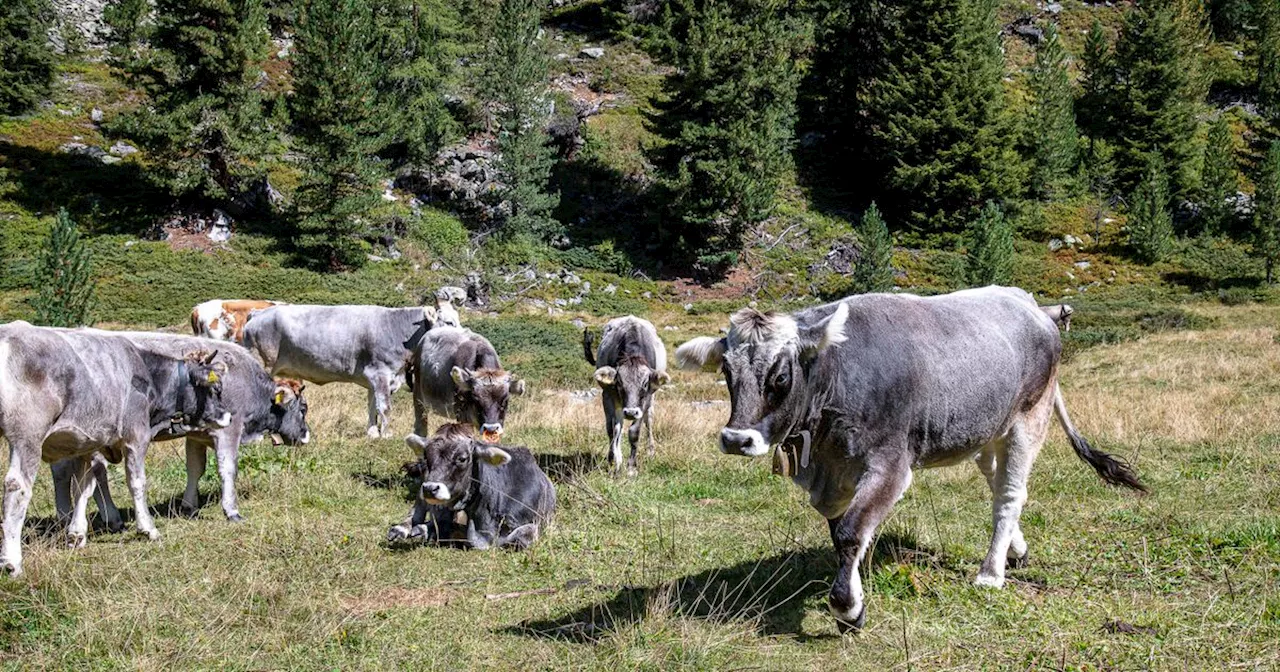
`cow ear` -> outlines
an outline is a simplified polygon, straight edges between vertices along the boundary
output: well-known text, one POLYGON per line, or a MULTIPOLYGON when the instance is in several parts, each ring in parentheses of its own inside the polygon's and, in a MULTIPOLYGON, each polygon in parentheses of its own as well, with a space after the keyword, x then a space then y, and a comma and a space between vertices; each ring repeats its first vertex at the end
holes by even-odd
POLYGON ((658 371, 653 374, 653 381, 655 385, 660 387, 669 383, 671 379, 670 375, 665 371, 658 371))
POLYGON ((675 358, 678 366, 684 370, 715 370, 720 368, 727 345, 725 338, 699 337, 687 342, 678 347, 675 352, 675 358))
POLYGON ((424 450, 427 446, 428 440, 420 435, 415 434, 411 434, 405 437, 405 444, 416 451, 424 450))
POLYGON ((499 448, 476 441, 473 441, 473 454, 476 458, 484 461, 493 466, 503 466, 511 460, 511 455, 506 451, 499 448))
POLYGON ((279 406, 283 406, 287 401, 291 401, 294 396, 293 390, 288 385, 280 385, 276 387, 273 397, 273 404, 279 406))
POLYGON ((848 303, 840 302, 834 312, 825 319, 815 324, 802 327, 799 334, 799 345, 803 354, 811 356, 818 354, 830 346, 837 346, 847 340, 845 332, 848 316, 848 303))
POLYGON ((615 368, 606 366, 598 368, 594 373, 594 380, 602 387, 607 387, 615 384, 617 372, 615 368))
POLYGON ((472 375, 469 371, 465 370, 455 365, 451 370, 451 376, 456 386, 462 391, 470 391, 472 375))
POLYGON ((438 319, 438 312, 436 308, 431 306, 423 306, 422 311, 424 320, 426 321, 429 326, 434 325, 438 319))
POLYGON ((520 396, 524 395, 526 391, 526 382, 522 379, 513 379, 509 387, 509 392, 511 395, 520 396))
POLYGON ((228 365, 223 361, 213 362, 212 367, 213 369, 220 374, 225 375, 228 370, 228 365))

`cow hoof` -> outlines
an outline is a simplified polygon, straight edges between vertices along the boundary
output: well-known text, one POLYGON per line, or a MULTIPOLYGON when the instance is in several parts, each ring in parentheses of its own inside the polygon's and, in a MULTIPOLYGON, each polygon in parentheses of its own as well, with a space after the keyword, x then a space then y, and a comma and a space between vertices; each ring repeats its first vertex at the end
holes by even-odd
POLYGON ((1029 563, 1029 552, 1025 552, 1021 557, 1008 557, 1007 564, 1008 568, 1015 569, 1022 569, 1027 567, 1029 563))
POLYGON ((67 547, 70 549, 79 549, 87 546, 87 538, 85 534, 81 533, 68 533, 67 547))
POLYGON ((178 513, 180 517, 190 519, 196 519, 199 515, 199 507, 192 507, 185 505, 181 505, 179 508, 178 513))
POLYGON ((638 469, 633 466, 627 468, 626 472, 627 478, 635 478, 638 474, 638 469))
POLYGON ((985 588, 1000 589, 1003 587, 1004 581, 1004 576, 994 576, 980 573, 976 578, 974 582, 977 586, 985 588))
POLYGON ((227 515, 227 521, 234 523, 239 523, 244 522, 247 520, 237 512, 227 515))
POLYGON ((107 528, 110 533, 118 533, 123 532, 126 528, 125 523, 121 520, 115 520, 107 522, 107 528))
POLYGON ((836 623, 839 634, 842 635, 857 634, 863 628, 865 621, 865 606, 859 613, 857 617, 851 621, 847 621, 836 615, 836 623))
POLYGON ((0 562, 0 573, 6 574, 12 577, 18 577, 22 575, 21 564, 4 560, 0 562))
POLYGON ((367 429, 366 436, 370 439, 376 439, 381 438, 381 434, 377 427, 371 427, 367 429))
POLYGON ((159 541, 161 537, 160 533, 156 530, 139 530, 139 535, 144 537, 151 541, 159 541))

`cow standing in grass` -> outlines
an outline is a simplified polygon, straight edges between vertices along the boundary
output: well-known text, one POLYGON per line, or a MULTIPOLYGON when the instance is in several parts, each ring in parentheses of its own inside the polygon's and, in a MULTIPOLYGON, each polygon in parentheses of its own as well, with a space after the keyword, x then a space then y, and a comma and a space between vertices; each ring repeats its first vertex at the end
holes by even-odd
POLYGON ((1127 464, 1091 447, 1071 423, 1058 383, 1061 342, 1057 326, 1026 292, 1013 288, 991 287, 926 298, 902 294, 867 294, 789 314, 764 314, 747 308, 731 316, 728 336, 697 338, 677 348, 676 359, 684 368, 713 367, 722 371, 731 395, 731 416, 719 439, 723 453, 759 457, 775 446, 775 469, 808 491, 811 503, 827 520, 840 562, 828 601, 842 631, 862 626, 865 614, 859 568, 878 527, 910 484, 913 468, 943 466, 974 460, 993 491, 994 536, 975 583, 998 588, 1004 584, 1006 563, 1024 563, 1029 550, 1019 525, 1030 470, 1055 412, 1077 455, 1093 467, 1106 483, 1145 489, 1127 464))
POLYGON ((133 500, 138 532, 154 540, 160 538, 146 503, 145 454, 152 438, 157 432, 228 426, 232 416, 220 404, 222 366, 212 364, 213 353, 194 355, 185 359, 162 356, 138 347, 123 338, 106 337, 85 331, 34 327, 22 321, 0 326, 0 437, 7 438, 10 448, 9 470, 5 479, 3 545, 0 551, 0 568, 15 575, 22 573, 21 535, 39 463, 76 458, 80 466, 72 480, 74 510, 68 529, 71 547, 83 547, 88 534, 86 506, 95 488, 89 458, 97 451, 113 462, 125 461, 126 477, 133 500))
POLYGON ((429 439, 416 434, 406 437, 407 445, 422 452, 420 459, 405 466, 406 473, 420 482, 411 513, 402 523, 392 526, 387 536, 389 542, 414 539, 426 542, 450 543, 477 550, 495 547, 522 550, 533 544, 552 517, 556 504, 555 488, 527 448, 493 445, 476 440, 469 425, 445 424, 429 439))
POLYGON ((609 443, 609 458, 612 472, 616 474, 622 467, 621 441, 624 419, 631 422, 627 435, 630 446, 627 475, 635 475, 637 468, 637 448, 642 425, 648 430, 648 456, 654 455, 653 398, 655 391, 670 380, 666 367, 665 347, 651 322, 629 315, 611 320, 604 328, 598 353, 594 353, 590 330, 584 330, 583 347, 586 361, 597 368, 593 378, 602 389, 602 400, 609 443))
POLYGON ((405 383, 405 370, 411 353, 436 320, 435 307, 391 308, 363 305, 322 306, 317 305, 281 305, 258 312, 243 330, 243 344, 272 374, 297 378, 318 384, 337 382, 355 383, 368 389, 368 437, 373 438, 387 436, 391 395, 405 383))
POLYGON ((195 336, 238 343, 241 342, 243 329, 253 315, 259 311, 281 304, 281 302, 266 300, 227 300, 215 299, 198 304, 192 309, 190 320, 192 331, 195 336))
MULTIPOLYGON (((225 427, 181 431, 165 430, 153 437, 153 441, 185 438, 187 485, 181 504, 184 514, 195 516, 199 509, 198 484, 206 469, 208 448, 214 448, 221 485, 221 505, 227 519, 234 522, 244 520, 239 511, 236 484, 240 446, 268 437, 288 445, 305 445, 311 436, 306 420, 307 406, 301 382, 287 379, 273 379, 247 351, 233 343, 215 343, 205 338, 150 332, 120 332, 85 330, 99 335, 127 339, 134 345, 159 355, 181 357, 197 352, 218 349, 215 361, 226 369, 222 377, 222 403, 231 414, 231 422, 225 427)), ((105 460, 99 455, 94 458, 92 468, 98 484, 95 494, 99 509, 107 523, 113 530, 122 527, 120 515, 110 497, 105 460)), ((70 480, 78 466, 73 460, 53 464, 55 496, 60 519, 70 514, 70 480)))
POLYGON ((496 350, 486 338, 467 329, 451 327, 438 327, 427 333, 413 353, 410 368, 412 372, 415 418, 415 434, 428 436, 428 414, 432 411, 478 428, 484 441, 495 443, 501 438, 510 396, 525 394, 525 383, 503 369, 496 350))

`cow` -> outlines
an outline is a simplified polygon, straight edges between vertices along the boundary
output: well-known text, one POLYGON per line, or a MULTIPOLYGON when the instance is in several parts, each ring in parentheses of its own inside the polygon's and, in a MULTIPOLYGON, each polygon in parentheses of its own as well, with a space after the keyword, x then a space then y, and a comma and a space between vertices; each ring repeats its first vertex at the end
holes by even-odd
POLYGON ((653 324, 646 320, 629 315, 613 319, 607 323, 602 333, 598 355, 594 354, 590 329, 584 329, 583 338, 584 355, 588 363, 598 367, 594 373, 594 380, 602 389, 602 400, 609 443, 609 456, 612 472, 616 474, 622 467, 621 439, 624 418, 631 423, 627 436, 630 444, 628 475, 634 476, 637 469, 637 446, 642 424, 648 429, 648 456, 654 455, 653 412, 653 396, 657 389, 671 380, 666 368, 666 350, 653 324))
POLYGON ((1058 304, 1051 306, 1042 306, 1040 309, 1047 315, 1065 332, 1070 332, 1070 322, 1074 309, 1069 304, 1058 304))
POLYGON ((1058 382, 1061 343, 1058 328, 1026 292, 1015 288, 989 287, 926 298, 903 294, 866 294, 788 314, 761 313, 749 308, 734 313, 725 338, 698 337, 678 347, 675 357, 682 368, 716 367, 722 371, 730 394, 730 419, 718 438, 723 453, 758 457, 775 445, 774 469, 808 491, 811 505, 827 520, 839 562, 828 603, 842 633, 863 626, 865 613, 859 567, 876 530, 912 481, 912 470, 975 460, 993 494, 994 536, 976 579, 977 585, 998 588, 1004 584, 1006 563, 1025 563, 1028 548, 1019 524, 1030 468, 1046 437, 1052 414, 1056 415, 1078 457, 1092 466, 1106 483, 1146 491, 1128 464, 1091 446, 1070 421, 1058 382))
MULTIPOLYGON (((221 504, 226 518, 233 522, 242 522, 235 483, 238 470, 239 446, 268 437, 289 445, 305 445, 311 436, 306 420, 307 406, 301 382, 289 379, 273 379, 255 358, 240 346, 189 336, 148 332, 125 332, 86 330, 101 335, 127 339, 136 346, 161 355, 179 357, 195 352, 217 348, 217 360, 227 369, 222 378, 222 403, 232 416, 228 427, 180 433, 164 431, 154 437, 153 441, 185 438, 187 485, 181 504, 184 513, 194 517, 199 511, 198 485, 207 465, 207 449, 214 448, 222 487, 221 504)), ((108 525, 114 529, 121 527, 119 514, 110 497, 105 460, 99 455, 94 457, 91 469, 98 483, 95 495, 99 509, 108 525)), ((73 461, 62 461, 52 466, 58 515, 64 519, 70 511, 70 477, 78 467, 73 461)))
POLYGON ((469 426, 462 424, 445 424, 429 439, 416 434, 406 437, 406 444, 422 453, 420 459, 405 466, 406 474, 419 481, 414 506, 405 520, 389 529, 386 540, 391 543, 407 540, 419 540, 482 550, 494 547, 522 550, 533 544, 552 517, 556 504, 556 489, 527 448, 492 445, 475 439, 469 426))
MULTIPOLYGON (((3 542, 0 552, 0 569, 16 576, 22 573, 21 537, 39 463, 91 456, 96 450, 115 463, 124 460, 128 485, 132 495, 138 532, 154 541, 160 537, 146 503, 145 455, 152 436, 159 432, 228 426, 232 415, 221 406, 222 365, 213 363, 214 354, 200 353, 184 359, 162 356, 138 347, 121 338, 109 338, 87 332, 36 327, 24 322, 13 322, 0 327, 0 434, 10 445, 10 464, 5 480, 3 542)), ((79 460, 81 467, 73 478, 74 513, 67 530, 70 545, 78 549, 87 543, 86 505, 96 483, 88 471, 89 460, 79 460)))
POLYGON ((393 308, 365 305, 318 306, 289 304, 272 307, 258 313, 243 330, 243 344, 272 374, 297 378, 321 385, 336 382, 356 383, 368 390, 368 437, 375 438, 386 436, 391 395, 405 383, 405 370, 411 353, 436 320, 435 308, 429 306, 418 308, 393 308))
POLYGON ((438 326, 443 326, 460 327, 461 325, 459 313, 448 296, 437 295, 435 299, 435 306, 437 319, 436 322, 438 326))
POLYGON ((245 325, 254 313, 283 303, 281 302, 265 300, 225 300, 215 299, 199 304, 192 309, 190 319, 193 335, 238 343, 242 340, 242 332, 245 325))
POLYGON ((526 389, 525 382, 503 369, 496 351, 486 338, 467 329, 450 327, 435 327, 424 336, 412 354, 413 388, 415 419, 415 434, 428 436, 428 413, 432 411, 473 426, 480 430, 483 441, 496 443, 503 433, 506 412, 511 395, 523 395, 526 389))

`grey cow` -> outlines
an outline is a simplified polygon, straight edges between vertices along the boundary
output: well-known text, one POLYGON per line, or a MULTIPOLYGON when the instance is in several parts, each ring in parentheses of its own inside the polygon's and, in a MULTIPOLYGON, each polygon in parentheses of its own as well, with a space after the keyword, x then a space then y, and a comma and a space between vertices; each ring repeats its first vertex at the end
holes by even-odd
MULTIPOLYGON (((223 514, 231 521, 242 521, 235 484, 238 468, 239 447, 268 435, 288 445, 305 445, 311 436, 306 421, 307 404, 303 394, 304 384, 290 379, 273 379, 253 356, 237 344, 198 337, 150 332, 92 331, 97 334, 123 338, 148 351, 165 356, 182 357, 195 352, 218 350, 216 360, 227 368, 222 381, 222 403, 231 414, 231 422, 227 427, 180 433, 165 430, 153 437, 153 441, 185 438, 187 485, 181 505, 188 515, 196 515, 199 505, 198 482, 206 470, 208 448, 214 449, 221 481, 223 514)), ((110 527, 119 528, 122 524, 109 492, 105 460, 96 455, 91 466, 98 483, 95 495, 99 508, 110 527)), ((58 514, 64 519, 70 512, 70 480, 78 465, 71 460, 56 463, 52 466, 58 514)))
POLYGON ((523 550, 535 542, 552 516, 556 505, 555 488, 527 448, 490 445, 473 439, 470 427, 463 424, 445 424, 430 439, 414 434, 406 438, 408 446, 421 451, 421 459, 404 467, 408 475, 421 481, 410 516, 388 530, 388 542, 412 539, 458 545, 477 550, 506 547, 523 550))
POLYGON ((415 433, 424 436, 428 434, 428 413, 432 411, 479 428, 485 441, 496 443, 502 435, 510 395, 524 395, 525 383, 503 369, 495 349, 486 338, 467 329, 442 326, 431 330, 423 337, 412 355, 413 388, 415 417, 415 433))
MULTIPOLYGON (((10 465, 5 481, 3 539, 0 568, 16 576, 22 572, 21 536, 39 462, 87 457, 98 451, 114 462, 124 461, 138 532, 154 540, 159 537, 146 502, 145 454, 153 434, 179 424, 184 429, 199 427, 226 427, 231 421, 231 414, 221 407, 220 394, 221 365, 211 364, 212 354, 184 359, 161 356, 135 346, 125 339, 105 337, 84 331, 40 328, 21 321, 0 326, 0 434, 10 442, 10 465)), ((83 547, 87 537, 86 505, 96 485, 85 459, 73 479, 74 512, 68 528, 71 547, 83 547)))
POLYGON ((666 349, 651 322, 629 315, 611 320, 603 330, 598 353, 594 355, 590 330, 584 330, 583 347, 586 361, 597 368, 593 377, 602 390, 602 399, 609 442, 609 457, 612 472, 620 472, 622 464, 621 442, 624 419, 632 423, 627 434, 631 449, 628 461, 628 475, 635 475, 637 467, 637 447, 642 424, 648 430, 648 455, 654 455, 653 410, 653 395, 659 387, 669 382, 670 377, 666 370, 666 349))
POLYGON ((1055 412, 1077 455, 1093 467, 1105 482, 1144 490, 1127 464, 1091 447, 1071 423, 1058 383, 1061 343, 1057 327, 1026 292, 1012 288, 990 287, 925 298, 901 294, 867 294, 789 314, 763 314, 749 308, 732 315, 727 337, 693 339, 675 351, 681 367, 722 366, 731 397, 731 416, 719 439, 722 453, 759 456, 775 445, 775 469, 809 492, 811 505, 827 519, 840 563, 828 601, 842 631, 862 626, 865 615, 859 566, 878 527, 910 484, 913 470, 974 460, 993 491, 994 536, 975 583, 998 588, 1004 584, 1006 562, 1023 563, 1029 550, 1019 525, 1029 473, 1055 412))
POLYGON ((368 437, 386 436, 391 395, 405 383, 405 370, 409 355, 423 336, 435 323, 436 316, 434 307, 410 308, 391 308, 363 305, 321 306, 317 305, 281 305, 258 312, 243 330, 243 345, 261 360, 272 374, 294 377, 318 384, 337 382, 355 383, 368 389, 368 437))

